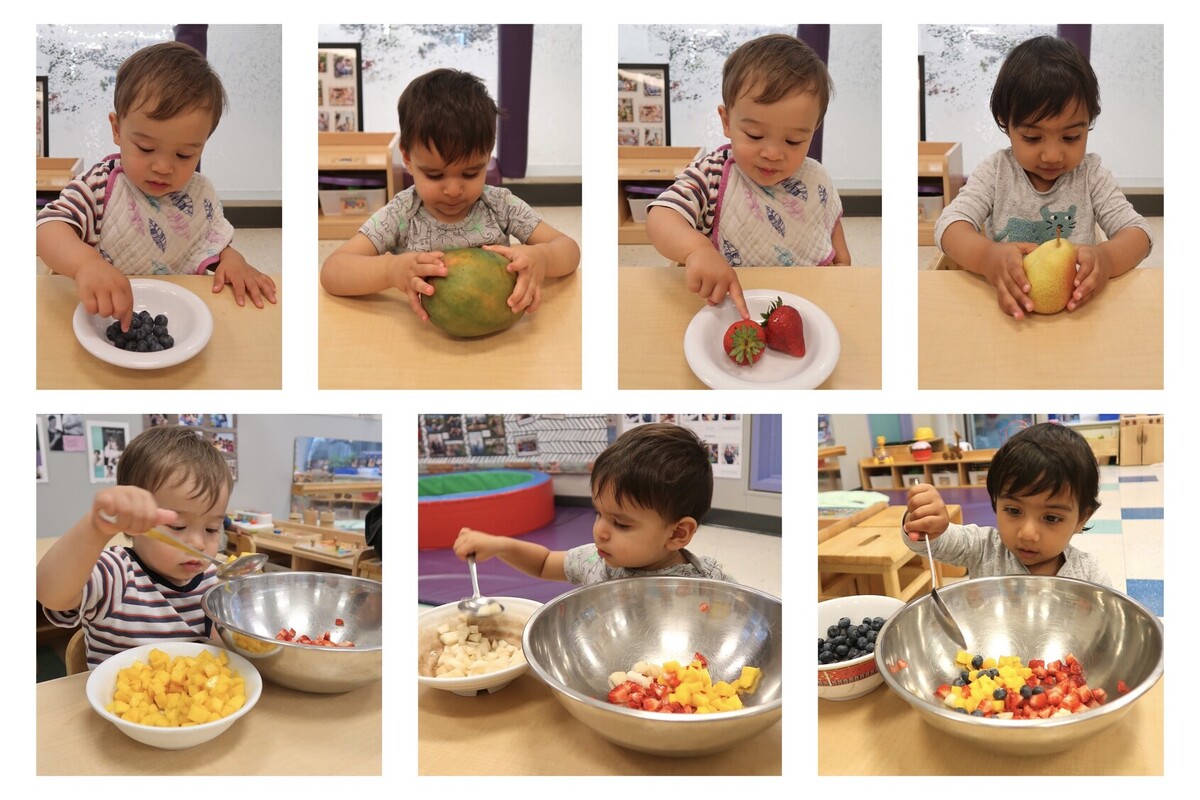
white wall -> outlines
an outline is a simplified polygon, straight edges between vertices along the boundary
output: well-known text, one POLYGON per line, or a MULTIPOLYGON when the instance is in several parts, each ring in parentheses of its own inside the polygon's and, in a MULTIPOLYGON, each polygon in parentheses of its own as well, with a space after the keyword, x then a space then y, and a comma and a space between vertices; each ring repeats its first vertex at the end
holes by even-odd
MULTIPOLYGON (((1100 86, 1101 113, 1089 138, 1088 151, 1098 153, 1123 188, 1164 188, 1164 38, 1162 25, 1093 25, 1090 58, 1100 86)), ((1029 25, 920 25, 918 51, 926 55, 926 138, 931 141, 962 141, 964 168, 968 174, 986 155, 1009 146, 1009 141, 992 120, 989 103, 995 79, 1005 55, 1013 46, 1035 35, 1055 34, 1055 24, 1029 25)))
MULTIPOLYGON (((221 200, 278 203, 282 201, 282 46, 280 25, 210 25, 208 31, 208 58, 220 76, 230 101, 228 111, 206 146, 200 168, 214 183, 221 200)), ((113 110, 113 84, 118 67, 135 49, 173 39, 172 25, 37 25, 37 75, 48 75, 48 88, 52 99, 48 126, 51 157, 81 157, 86 168, 116 151, 107 115, 113 110)))
MULTIPOLYGON (((726 143, 716 109, 722 103, 721 74, 724 61, 742 42, 770 33, 796 34, 797 25, 618 25, 618 63, 669 63, 669 78, 674 87, 670 93, 671 145, 703 147, 706 152, 726 143)), ((830 25, 829 68, 835 90, 824 124, 823 161, 839 189, 880 191, 882 184, 881 26, 877 25, 830 25)))

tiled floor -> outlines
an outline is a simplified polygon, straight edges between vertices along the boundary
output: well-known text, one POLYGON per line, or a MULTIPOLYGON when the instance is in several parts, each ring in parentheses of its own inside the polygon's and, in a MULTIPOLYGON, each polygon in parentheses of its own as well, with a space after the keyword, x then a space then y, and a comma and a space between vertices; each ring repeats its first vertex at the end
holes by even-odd
MULTIPOLYGON (((1148 466, 1122 466, 1106 465, 1100 467, 1100 507, 1083 531, 1072 539, 1072 545, 1096 556, 1116 589, 1130 595, 1163 619, 1165 615, 1163 596, 1164 579, 1163 524, 1163 464, 1148 466)), ((995 517, 985 490, 965 490, 954 498, 947 496, 945 501, 963 504, 964 522, 995 526, 995 517)))
MULTIPOLYGON (((782 541, 780 537, 721 527, 701 525, 688 549, 696 554, 713 557, 741 583, 782 598, 782 541)), ((418 550, 418 605, 423 606, 452 602, 471 595, 471 584, 465 563, 457 559, 451 550, 418 550)), ((571 584, 545 581, 530 577, 494 559, 477 565, 481 591, 485 595, 523 597, 544 602, 574 588, 571 584)), ((521 537, 555 550, 564 550, 590 542, 593 513, 590 508, 558 506, 554 523, 521 537)))

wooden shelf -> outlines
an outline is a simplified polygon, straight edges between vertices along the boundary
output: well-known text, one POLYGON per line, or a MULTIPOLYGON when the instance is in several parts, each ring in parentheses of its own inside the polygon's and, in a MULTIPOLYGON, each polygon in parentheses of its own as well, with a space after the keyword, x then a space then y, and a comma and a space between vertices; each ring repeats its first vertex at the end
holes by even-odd
POLYGON ((950 460, 937 456, 927 461, 917 461, 908 453, 895 455, 891 464, 878 464, 874 458, 860 459, 859 464, 861 484, 864 490, 906 489, 905 474, 910 469, 920 468, 920 482, 932 484, 938 488, 965 488, 986 486, 986 468, 998 450, 995 449, 964 451, 962 459, 950 460), (873 485, 870 478, 874 476, 887 476, 890 482, 885 486, 873 485), (951 483, 939 482, 935 475, 948 472, 952 474, 951 483), (985 470, 981 480, 971 481, 971 472, 985 470))
MULTIPOLYGON (((393 165, 393 154, 398 146, 399 133, 349 132, 318 133, 318 176, 323 172, 341 172, 350 171, 382 174, 386 183, 385 190, 386 203, 395 196, 393 165)), ((320 239, 350 239, 368 219, 371 215, 325 215, 318 210, 318 234, 320 239)))
POLYGON ((632 184, 651 184, 666 189, 687 166, 697 160, 703 154, 702 147, 665 147, 625 146, 618 148, 618 179, 617 186, 618 212, 618 244, 650 244, 644 223, 634 221, 627 200, 624 186, 632 184))
MULTIPOLYGON (((956 142, 936 142, 918 141, 918 155, 917 178, 940 178, 942 185, 943 207, 949 204, 956 196, 964 184, 961 144, 956 142)), ((936 220, 920 220, 918 224, 918 246, 934 246, 935 242, 933 236, 936 220)))

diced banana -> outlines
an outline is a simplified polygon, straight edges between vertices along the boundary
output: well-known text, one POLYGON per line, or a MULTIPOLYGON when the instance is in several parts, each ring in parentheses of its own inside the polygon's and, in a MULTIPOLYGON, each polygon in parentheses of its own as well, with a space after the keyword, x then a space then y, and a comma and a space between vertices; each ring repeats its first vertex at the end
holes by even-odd
POLYGON ((624 683, 627 678, 627 673, 622 671, 616 671, 611 673, 608 679, 610 688, 614 688, 624 683))

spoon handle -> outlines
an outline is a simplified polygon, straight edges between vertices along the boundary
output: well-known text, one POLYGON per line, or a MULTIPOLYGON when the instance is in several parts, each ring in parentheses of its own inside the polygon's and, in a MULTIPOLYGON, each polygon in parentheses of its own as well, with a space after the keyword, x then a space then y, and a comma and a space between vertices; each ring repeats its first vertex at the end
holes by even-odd
POLYGON ((478 583, 475 556, 472 552, 467 558, 472 584, 474 598, 480 598, 480 593, 478 583))
POLYGON ((204 559, 220 566, 225 563, 186 544, 178 539, 156 528, 151 528, 143 534, 143 535, 193 555, 204 559))

